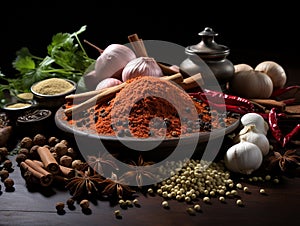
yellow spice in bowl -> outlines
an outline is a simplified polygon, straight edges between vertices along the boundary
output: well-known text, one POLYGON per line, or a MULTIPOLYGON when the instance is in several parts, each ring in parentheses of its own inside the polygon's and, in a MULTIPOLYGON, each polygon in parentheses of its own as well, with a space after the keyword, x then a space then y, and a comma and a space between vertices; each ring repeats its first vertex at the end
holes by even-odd
POLYGON ((49 78, 38 83, 32 87, 32 90, 37 93, 44 95, 54 95, 66 93, 74 89, 74 86, 69 82, 63 79, 59 78, 49 78))
POLYGON ((31 104, 27 103, 14 103, 16 104, 7 105, 7 108, 15 109, 29 107, 27 106, 31 106, 31 104))

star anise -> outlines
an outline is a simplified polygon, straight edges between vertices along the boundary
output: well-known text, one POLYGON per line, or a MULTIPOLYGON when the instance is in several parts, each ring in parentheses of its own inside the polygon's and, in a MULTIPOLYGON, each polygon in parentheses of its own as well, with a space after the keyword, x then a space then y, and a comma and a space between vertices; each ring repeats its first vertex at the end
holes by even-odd
POLYGON ((103 154, 102 154, 99 152, 98 156, 90 155, 87 156, 87 162, 93 170, 102 175, 104 175, 104 168, 105 166, 109 166, 116 170, 118 170, 118 167, 114 161, 113 162, 112 155, 107 153, 103 154))
POLYGON ((100 183, 105 179, 99 174, 95 173, 91 175, 91 172, 89 167, 84 171, 80 171, 76 170, 76 174, 73 178, 66 179, 66 183, 65 188, 69 189, 69 190, 73 196, 73 200, 83 196, 88 195, 88 196, 99 193, 98 192, 98 188, 99 184, 100 183))
POLYGON ((116 195, 119 199, 126 197, 130 197, 131 195, 135 193, 135 190, 131 189, 131 187, 126 184, 123 178, 118 178, 116 174, 112 172, 111 178, 107 178, 103 180, 100 184, 100 186, 103 185, 104 187, 105 188, 101 191, 103 195, 112 196, 116 195))
POLYGON ((300 156, 298 154, 297 156, 296 150, 288 150, 281 154, 280 152, 274 151, 273 155, 268 158, 270 167, 279 166, 280 170, 284 172, 285 171, 288 169, 289 164, 293 164, 297 166, 299 166, 300 165, 299 160, 300 160, 300 156))
POLYGON ((136 183, 138 187, 142 187, 145 183, 144 183, 146 179, 147 184, 151 184, 155 182, 155 178, 156 178, 154 173, 155 169, 152 165, 155 163, 151 161, 145 162, 142 156, 143 155, 140 155, 137 162, 130 160, 129 163, 128 168, 129 166, 130 170, 122 175, 125 179, 129 180, 134 177, 135 177, 136 183))

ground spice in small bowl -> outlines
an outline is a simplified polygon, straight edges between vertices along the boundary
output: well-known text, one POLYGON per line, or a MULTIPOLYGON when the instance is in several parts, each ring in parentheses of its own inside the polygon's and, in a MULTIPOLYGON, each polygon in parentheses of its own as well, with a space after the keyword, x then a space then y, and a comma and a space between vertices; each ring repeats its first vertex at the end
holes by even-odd
POLYGON ((67 93, 73 90, 74 90, 74 84, 71 83, 67 80, 60 78, 50 78, 41 81, 33 85, 31 89, 35 93, 43 95, 55 95, 60 94, 67 93))
POLYGON ((167 138, 177 137, 181 135, 199 132, 208 132, 216 128, 226 127, 229 123, 226 113, 214 111, 210 110, 208 105, 200 100, 193 98, 184 90, 171 82, 162 80, 151 76, 141 76, 133 79, 109 101, 92 107, 79 114, 76 118, 68 119, 69 124, 74 124, 82 130, 88 129, 96 132, 101 135, 108 136, 131 137, 145 138, 152 137, 160 137, 164 136, 167 138))
POLYGON ((21 103, 17 103, 6 105, 6 108, 12 109, 16 109, 25 108, 30 106, 33 104, 27 103, 23 103, 19 102, 21 103))

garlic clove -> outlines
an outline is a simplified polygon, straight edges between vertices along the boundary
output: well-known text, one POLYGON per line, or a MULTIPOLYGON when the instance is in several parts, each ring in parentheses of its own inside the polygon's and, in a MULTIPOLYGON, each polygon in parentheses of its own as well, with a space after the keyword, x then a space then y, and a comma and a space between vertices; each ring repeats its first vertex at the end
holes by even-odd
POLYGON ((268 138, 262 133, 257 129, 255 124, 248 124, 247 126, 246 124, 242 130, 241 129, 238 135, 238 142, 240 142, 247 141, 257 145, 260 149, 264 157, 265 156, 269 153, 270 148, 270 144, 268 138))
POLYGON ((139 76, 145 76, 162 77, 163 75, 162 69, 160 67, 157 63, 154 58, 150 57, 139 57, 130 61, 124 68, 122 72, 122 81, 124 82, 128 80, 129 79, 139 76))
POLYGON ((95 90, 99 90, 111 87, 118 85, 122 83, 123 82, 118 79, 114 78, 109 77, 111 78, 107 78, 103 80, 98 83, 95 90))

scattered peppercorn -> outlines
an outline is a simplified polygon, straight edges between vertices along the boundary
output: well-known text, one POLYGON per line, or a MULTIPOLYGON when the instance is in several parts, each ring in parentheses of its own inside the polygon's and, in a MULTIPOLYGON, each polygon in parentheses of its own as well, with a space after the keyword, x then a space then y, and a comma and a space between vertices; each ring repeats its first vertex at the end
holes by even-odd
POLYGON ((17 155, 15 159, 18 165, 21 165, 19 164, 27 159, 27 156, 25 154, 21 153, 17 154, 17 155))
POLYGON ((224 196, 220 196, 219 199, 220 202, 225 203, 225 197, 224 196))
POLYGON ((20 147, 22 148, 26 148, 30 149, 33 145, 33 140, 29 137, 23 137, 20 142, 20 147))
POLYGON ((53 137, 49 137, 48 140, 48 144, 53 147, 54 146, 59 142, 59 139, 57 137, 51 136, 53 137))
POLYGON ((261 189, 260 188, 259 193, 265 195, 266 193, 265 189, 261 189))
POLYGON ((12 161, 8 159, 6 159, 3 163, 3 168, 9 171, 13 170, 12 169, 12 165, 13 167, 12 161))
POLYGON ((236 202, 237 205, 239 206, 243 206, 244 205, 241 199, 237 199, 236 202))
POLYGON ((63 211, 65 206, 64 202, 57 202, 55 206, 57 211, 59 212, 63 211))
POLYGON ((66 202, 66 203, 69 207, 73 207, 75 202, 75 200, 71 198, 69 198, 66 202))
POLYGON ((46 145, 47 141, 46 137, 42 134, 36 134, 33 138, 33 143, 34 145, 38 145, 41 146, 46 145))
POLYGON ((13 189, 14 185, 14 180, 13 179, 8 177, 9 178, 7 178, 3 181, 5 186, 6 190, 10 190, 9 191, 13 189))
POLYGON ((121 213, 120 210, 116 210, 115 209, 114 214, 117 218, 120 218, 121 217, 121 213))
POLYGON ((0 159, 2 158, 6 158, 4 157, 8 156, 9 152, 7 148, 5 147, 1 147, 0 150, 0 159))
POLYGON ((163 201, 162 204, 162 205, 164 208, 168 208, 169 206, 168 202, 167 201, 163 201))
POLYGON ((201 206, 199 204, 195 204, 193 208, 197 211, 199 212, 201 210, 201 206))
POLYGON ((84 199, 80 201, 80 207, 84 210, 89 208, 89 201, 86 199, 84 199))
POLYGON ((9 172, 7 170, 3 169, 1 170, 0 171, 0 177, 3 182, 6 178, 10 177, 9 176, 9 172))
POLYGON ((195 215, 196 213, 195 209, 191 207, 188 207, 187 210, 188 214, 191 215, 195 215))

